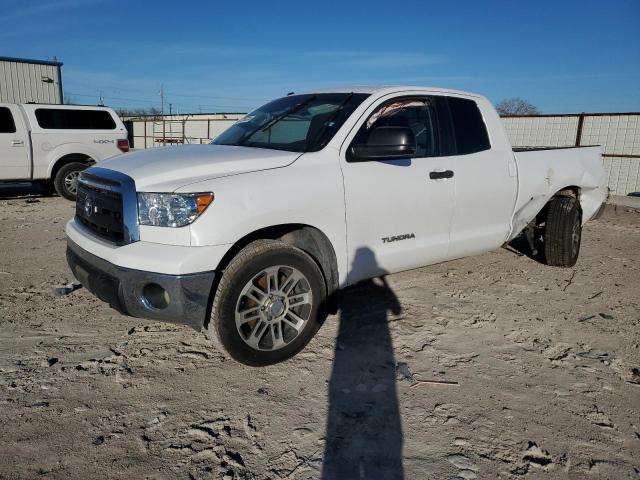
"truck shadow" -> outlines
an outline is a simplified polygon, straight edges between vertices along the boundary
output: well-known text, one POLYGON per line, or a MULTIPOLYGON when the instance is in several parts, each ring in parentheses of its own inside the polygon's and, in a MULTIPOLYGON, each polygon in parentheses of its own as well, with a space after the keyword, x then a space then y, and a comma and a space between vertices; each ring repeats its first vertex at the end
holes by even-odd
MULTIPOLYGON (((383 277, 359 283, 345 292, 340 313, 339 327, 329 388, 329 401, 322 475, 323 480, 362 479, 403 479, 402 453, 403 438, 396 386, 395 360, 388 322, 388 312, 400 314, 401 306, 394 292, 383 277)), ((374 252, 366 248, 360 248, 353 263, 364 262, 375 262, 374 252)))
POLYGON ((512 240, 505 248, 507 250, 519 256, 525 256, 539 263, 544 264, 544 244, 537 238, 534 242, 535 250, 532 250, 524 234, 521 234, 512 240))
POLYGON ((4 200, 36 198, 49 197, 53 196, 53 193, 45 188, 37 184, 27 183, 8 183, 4 184, 0 183, 0 199, 4 200))

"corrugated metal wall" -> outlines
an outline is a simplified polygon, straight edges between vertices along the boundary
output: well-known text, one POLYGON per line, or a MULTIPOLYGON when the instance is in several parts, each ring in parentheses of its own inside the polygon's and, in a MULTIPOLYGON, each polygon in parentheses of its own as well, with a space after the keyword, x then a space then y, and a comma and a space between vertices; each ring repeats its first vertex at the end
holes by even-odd
POLYGON ((25 103, 29 102, 57 104, 62 103, 61 90, 60 66, 52 62, 45 62, 41 63, 6 59, 0 58, 0 102, 9 103, 25 103), (51 82, 42 80, 51 78, 51 82))
POLYGON ((512 145, 517 147, 536 146, 556 146, 603 145, 604 166, 608 176, 608 185, 613 195, 626 195, 633 192, 640 192, 640 113, 598 113, 594 114, 523 116, 504 117, 503 122, 512 145))

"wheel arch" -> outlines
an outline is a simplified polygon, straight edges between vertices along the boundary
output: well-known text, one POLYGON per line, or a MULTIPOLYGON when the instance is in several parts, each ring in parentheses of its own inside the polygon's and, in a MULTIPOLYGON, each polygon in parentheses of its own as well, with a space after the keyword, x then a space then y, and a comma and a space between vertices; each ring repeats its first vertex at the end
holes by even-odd
POLYGON ((552 195, 551 195, 547 201, 537 214, 534 220, 535 220, 536 224, 543 222, 546 217, 549 207, 549 206, 554 199, 560 197, 575 198, 580 209, 582 216, 581 199, 581 191, 580 187, 574 185, 570 185, 562 188, 557 191, 552 195))
POLYGON ((94 165, 96 162, 89 154, 83 153, 70 153, 64 155, 60 157, 52 163, 51 171, 48 176, 51 181, 53 181, 59 170, 65 165, 76 162, 84 164, 88 166, 94 165))
POLYGON ((581 191, 580 187, 574 185, 570 185, 563 188, 557 191, 552 197, 572 197, 580 200, 581 191))
MULTIPOLYGON (((296 247, 308 254, 316 262, 324 276, 327 296, 327 310, 331 313, 336 313, 338 305, 339 275, 337 257, 332 243, 326 235, 318 228, 304 224, 293 223, 270 226, 256 230, 244 236, 234 243, 231 248, 227 251, 218 264, 216 270, 223 271, 231 261, 244 247, 257 240, 279 240, 296 247)), ((214 291, 218 287, 214 284, 214 291)))

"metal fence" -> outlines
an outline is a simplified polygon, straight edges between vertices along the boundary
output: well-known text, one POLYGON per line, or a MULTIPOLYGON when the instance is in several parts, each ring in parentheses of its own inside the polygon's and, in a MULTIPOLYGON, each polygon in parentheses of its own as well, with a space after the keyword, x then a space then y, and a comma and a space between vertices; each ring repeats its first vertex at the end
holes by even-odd
MULTIPOLYGON (((634 192, 640 192, 640 113, 596 113, 518 116, 507 116, 502 118, 512 145, 516 147, 602 145, 604 153, 604 163, 608 178, 608 185, 613 194, 624 195, 634 192)), ((146 117, 126 119, 132 145, 135 149, 145 149, 159 146, 208 143, 245 114, 239 113, 222 113, 220 114, 199 114, 178 116, 146 117)))
POLYGON ((148 117, 128 118, 124 120, 129 132, 129 138, 133 148, 140 149, 171 145, 192 144, 206 144, 244 115, 240 113, 222 113, 216 114, 174 115, 148 117))
POLYGON ((640 192, 640 112, 630 113, 592 113, 555 115, 511 116, 503 117, 503 121, 512 145, 517 147, 538 146, 569 146, 602 145, 605 169, 608 177, 608 185, 612 194, 625 195, 634 192, 640 192))

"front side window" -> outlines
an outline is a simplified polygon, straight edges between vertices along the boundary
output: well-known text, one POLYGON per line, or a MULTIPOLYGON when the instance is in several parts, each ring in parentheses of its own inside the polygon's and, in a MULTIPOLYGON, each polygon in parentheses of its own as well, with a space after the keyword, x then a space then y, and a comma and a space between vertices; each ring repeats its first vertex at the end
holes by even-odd
POLYGON ((292 95, 275 100, 252 111, 213 140, 212 144, 254 147, 299 152, 311 152, 320 150, 327 144, 346 120, 368 95, 351 93, 321 93, 315 94, 292 95))
POLYGON ((8 108, 4 107, 0 107, 0 133, 15 133, 16 129, 13 117, 11 112, 8 108))
POLYGON ((116 125, 112 117, 108 111, 100 110, 84 110, 40 108, 35 111, 36 118, 40 127, 44 129, 64 129, 87 130, 114 130, 116 125))
POLYGON ((366 144, 371 132, 379 127, 404 127, 409 128, 413 131, 416 142, 416 153, 411 157, 430 157, 439 155, 436 113, 435 105, 431 98, 425 97, 407 98, 395 99, 380 106, 374 112, 360 128, 354 139, 353 144, 366 144))

